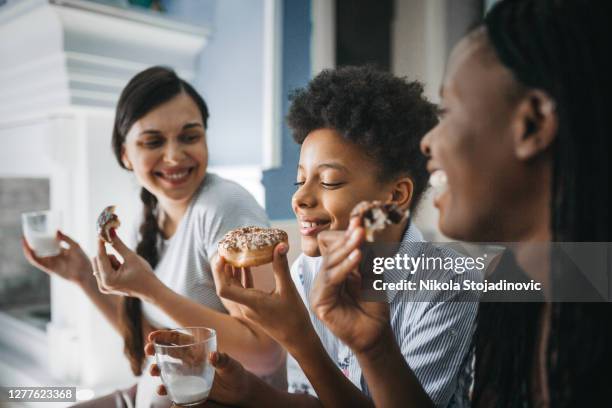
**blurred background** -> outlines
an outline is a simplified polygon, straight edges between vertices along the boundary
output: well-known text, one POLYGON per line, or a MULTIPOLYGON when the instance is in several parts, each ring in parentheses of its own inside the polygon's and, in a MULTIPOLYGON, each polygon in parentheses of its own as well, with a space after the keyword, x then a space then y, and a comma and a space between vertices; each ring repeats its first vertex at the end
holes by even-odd
MULTIPOLYGON (((467 0, 0 0, 0 243, 0 385, 23 386, 77 385, 83 400, 134 383, 119 338, 85 296, 74 286, 31 268, 21 255, 21 212, 50 208, 63 211, 63 230, 78 240, 90 255, 95 247, 95 220, 100 210, 110 203, 117 204, 120 217, 129 226, 140 202, 133 176, 119 168, 109 147, 114 109, 120 90, 135 73, 153 64, 171 66, 203 95, 211 111, 207 136, 210 155, 209 171, 237 181, 249 190, 264 207, 274 224, 289 231, 293 258, 297 253, 297 228, 290 205, 299 151, 284 123, 290 90, 303 86, 323 68, 372 63, 395 74, 424 82, 429 99, 436 102, 446 58, 455 43, 483 14, 492 1, 467 0)), ((436 214, 426 198, 416 220, 428 239, 443 239, 437 230, 436 214)))

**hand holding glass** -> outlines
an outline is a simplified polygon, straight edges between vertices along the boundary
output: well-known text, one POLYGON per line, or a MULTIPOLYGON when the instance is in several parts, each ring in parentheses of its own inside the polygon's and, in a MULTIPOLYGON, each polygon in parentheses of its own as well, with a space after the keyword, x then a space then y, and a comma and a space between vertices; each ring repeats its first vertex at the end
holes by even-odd
POLYGON ((60 226, 60 214, 56 211, 40 211, 36 212, 22 213, 22 224, 23 232, 28 244, 33 250, 37 257, 47 257, 59 255, 61 250, 59 242, 57 238, 57 232, 60 226))
POLYGON ((169 395, 176 406, 191 406, 199 404, 206 400, 212 386, 215 371, 208 358, 209 354, 217 350, 216 337, 216 332, 212 329, 201 327, 191 327, 165 331, 165 336, 156 339, 154 344, 156 359, 161 372, 161 377, 169 395))

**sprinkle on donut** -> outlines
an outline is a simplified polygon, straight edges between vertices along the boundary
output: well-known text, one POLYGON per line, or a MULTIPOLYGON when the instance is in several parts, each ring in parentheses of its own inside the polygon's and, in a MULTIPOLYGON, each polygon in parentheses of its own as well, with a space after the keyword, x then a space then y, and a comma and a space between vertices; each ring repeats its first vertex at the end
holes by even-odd
POLYGON ((227 251, 231 251, 236 252, 246 250, 258 250, 267 247, 272 247, 281 242, 287 242, 288 238, 287 233, 282 230, 274 228, 265 228, 254 226, 246 226, 230 231, 223 237, 219 243, 219 247, 227 251))

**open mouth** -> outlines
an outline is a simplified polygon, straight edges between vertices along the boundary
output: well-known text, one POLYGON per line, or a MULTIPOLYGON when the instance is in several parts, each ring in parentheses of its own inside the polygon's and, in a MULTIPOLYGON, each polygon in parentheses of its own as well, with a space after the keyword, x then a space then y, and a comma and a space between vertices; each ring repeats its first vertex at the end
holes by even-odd
POLYGON ((305 236, 312 236, 317 234, 321 231, 329 228, 331 224, 329 220, 314 220, 308 219, 310 220, 299 220, 300 229, 300 233, 305 236))
POLYGON ((448 180, 447 175, 445 171, 440 169, 436 169, 430 176, 429 183, 432 188, 434 195, 434 203, 437 207, 440 200, 443 195, 447 192, 448 188, 448 180))
POLYGON ((186 181, 193 172, 196 167, 188 167, 190 168, 185 168, 173 170, 158 171, 154 172, 155 176, 173 185, 181 184, 186 181))

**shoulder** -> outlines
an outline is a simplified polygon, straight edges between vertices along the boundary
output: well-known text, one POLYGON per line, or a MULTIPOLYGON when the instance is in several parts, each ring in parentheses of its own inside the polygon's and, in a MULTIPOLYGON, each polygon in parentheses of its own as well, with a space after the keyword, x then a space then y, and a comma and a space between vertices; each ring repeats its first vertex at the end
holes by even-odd
POLYGON ((231 213, 238 216, 243 212, 255 213, 265 217, 263 209, 246 189, 237 183, 233 181, 225 179, 213 173, 208 173, 203 183, 195 198, 194 209, 197 211, 207 210, 207 212, 231 213))
POLYGON ((234 199, 239 200, 246 200, 251 201, 256 204, 254 197, 243 187, 239 184, 233 181, 221 177, 213 173, 208 173, 200 189, 196 198, 196 203, 218 202, 229 201, 234 199))

